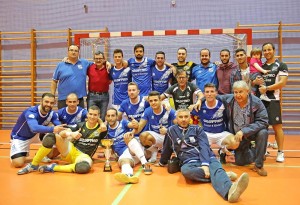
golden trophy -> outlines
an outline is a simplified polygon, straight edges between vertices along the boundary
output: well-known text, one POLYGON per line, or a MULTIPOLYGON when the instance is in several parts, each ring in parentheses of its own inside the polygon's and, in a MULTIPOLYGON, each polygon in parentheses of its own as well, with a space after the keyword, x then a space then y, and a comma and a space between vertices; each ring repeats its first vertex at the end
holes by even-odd
POLYGON ((104 151, 105 159, 106 159, 104 167, 104 172, 112 172, 112 170, 111 165, 109 160, 111 155, 111 147, 114 141, 113 139, 103 139, 102 138, 101 143, 105 148, 104 151))

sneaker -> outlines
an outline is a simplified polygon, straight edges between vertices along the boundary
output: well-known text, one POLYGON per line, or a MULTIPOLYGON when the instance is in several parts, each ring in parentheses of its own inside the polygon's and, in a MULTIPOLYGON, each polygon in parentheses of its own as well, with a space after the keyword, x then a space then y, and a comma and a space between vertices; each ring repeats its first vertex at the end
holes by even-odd
POLYGON ((231 181, 235 181, 237 178, 237 174, 231 171, 226 172, 227 175, 231 181))
POLYGON ((147 175, 151 175, 152 174, 152 170, 150 166, 150 163, 145 163, 147 164, 142 165, 144 174, 147 175))
POLYGON ((263 167, 259 168, 255 165, 254 166, 252 170, 256 172, 261 176, 267 176, 267 172, 263 167))
POLYGON ((54 163, 53 164, 40 166, 38 169, 39 172, 42 173, 53 173, 54 172, 53 168, 58 164, 54 163))
POLYGON ((267 97, 267 95, 263 94, 261 96, 260 94, 260 99, 266 101, 270 102, 271 101, 270 98, 267 97))
POLYGON ((278 149, 278 146, 276 141, 270 146, 274 149, 278 149))
POLYGON ((221 147, 218 151, 220 163, 222 164, 226 164, 226 154, 222 152, 222 151, 221 147))
POLYGON ((51 161, 51 159, 46 156, 41 160, 41 162, 46 163, 50 163, 51 161))
POLYGON ((248 185, 249 181, 249 175, 247 173, 243 173, 236 182, 234 182, 229 190, 228 195, 228 201, 231 203, 237 202, 242 193, 245 191, 248 185))
POLYGON ((37 171, 39 167, 37 164, 37 166, 33 165, 31 163, 27 164, 24 168, 20 169, 17 173, 19 175, 27 174, 34 171, 37 171))
POLYGON ((284 152, 280 151, 278 151, 277 154, 276 162, 284 162, 285 158, 284 160, 284 152))
POLYGON ((124 174, 125 173, 116 173, 114 176, 114 178, 118 181, 122 183, 129 184, 135 184, 139 182, 139 178, 137 176, 124 174))

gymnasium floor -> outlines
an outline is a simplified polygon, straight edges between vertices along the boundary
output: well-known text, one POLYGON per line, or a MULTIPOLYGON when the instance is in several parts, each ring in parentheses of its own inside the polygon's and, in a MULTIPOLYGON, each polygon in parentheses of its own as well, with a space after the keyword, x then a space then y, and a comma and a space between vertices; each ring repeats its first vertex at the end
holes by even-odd
MULTIPOLYGON (((135 173, 139 175, 140 181, 138 184, 128 185, 121 184, 114 180, 113 174, 119 171, 119 169, 116 162, 112 162, 113 173, 103 172, 103 165, 104 159, 95 157, 95 161, 92 171, 88 174, 83 175, 68 173, 54 173, 41 174, 36 172, 19 176, 15 173, 19 170, 10 166, 9 153, 9 135, 10 131, 0 130, 0 205, 19 205, 23 204, 40 205, 78 205, 91 204, 96 205, 117 204, 124 205, 133 204, 142 205, 167 204, 178 205, 201 204, 203 205, 212 204, 216 205, 229 203, 221 198, 214 190, 210 183, 206 184, 193 183, 184 179, 180 173, 172 174, 168 174, 166 168, 157 167, 153 167, 153 174, 149 176, 144 175, 141 171, 140 167, 135 167, 135 173)), ((239 175, 243 172, 248 172, 250 176, 250 180, 248 188, 236 204, 246 205, 281 204, 295 205, 300 203, 298 199, 300 194, 299 190, 300 178, 300 136, 292 136, 290 135, 285 137, 285 149, 286 163, 275 163, 276 150, 268 149, 272 155, 266 159, 265 169, 269 172, 267 177, 262 177, 252 171, 250 166, 238 167, 231 164, 226 164, 223 169, 234 171, 239 175)), ((39 146, 34 144, 31 148, 29 160, 31 160, 39 146)), ((271 136, 269 141, 273 142, 274 137, 271 136)))

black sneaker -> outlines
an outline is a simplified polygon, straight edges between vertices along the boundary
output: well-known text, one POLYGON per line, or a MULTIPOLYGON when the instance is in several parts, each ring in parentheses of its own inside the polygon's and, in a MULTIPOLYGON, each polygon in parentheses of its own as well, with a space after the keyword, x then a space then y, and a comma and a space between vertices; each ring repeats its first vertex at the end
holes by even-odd
POLYGON ((226 164, 226 153, 221 153, 221 147, 218 151, 219 156, 219 160, 221 164, 226 164))

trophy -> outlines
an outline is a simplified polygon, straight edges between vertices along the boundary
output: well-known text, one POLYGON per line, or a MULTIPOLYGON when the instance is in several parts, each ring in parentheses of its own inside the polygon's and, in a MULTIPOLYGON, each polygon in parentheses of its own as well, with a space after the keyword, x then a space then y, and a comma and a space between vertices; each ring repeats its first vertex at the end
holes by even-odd
POLYGON ((102 138, 101 143, 105 148, 104 151, 105 159, 106 159, 104 167, 104 172, 111 172, 112 170, 111 165, 109 160, 111 155, 111 147, 114 141, 113 139, 103 139, 102 138))

